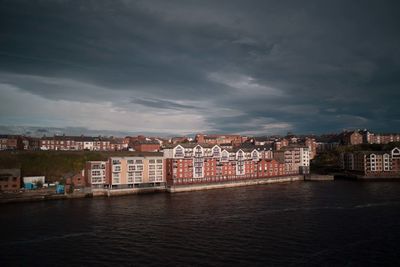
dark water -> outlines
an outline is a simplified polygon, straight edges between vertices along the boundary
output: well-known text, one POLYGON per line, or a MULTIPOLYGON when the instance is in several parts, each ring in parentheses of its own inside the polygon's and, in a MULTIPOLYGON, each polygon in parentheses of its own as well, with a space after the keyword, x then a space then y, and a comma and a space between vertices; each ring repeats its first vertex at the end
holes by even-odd
POLYGON ((207 266, 233 265, 252 266, 290 265, 297 266, 327 265, 332 266, 368 266, 385 265, 400 266, 400 183, 390 182, 359 183, 355 182, 337 181, 333 182, 302 182, 174 194, 159 194, 121 197, 13 204, 0 206, 0 266, 21 265, 100 265, 207 266))

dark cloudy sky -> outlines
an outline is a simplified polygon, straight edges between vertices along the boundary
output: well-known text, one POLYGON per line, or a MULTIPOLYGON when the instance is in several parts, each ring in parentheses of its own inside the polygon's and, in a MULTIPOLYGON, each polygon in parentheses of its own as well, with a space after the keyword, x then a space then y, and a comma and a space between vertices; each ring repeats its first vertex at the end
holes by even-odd
POLYGON ((76 126, 90 129, 183 134, 197 132, 224 132, 250 134, 268 134, 292 131, 299 133, 316 133, 338 131, 344 128, 366 128, 385 132, 400 131, 400 1, 296 1, 233 1, 195 1, 187 0, 175 1, 153 0, 133 1, 67 1, 0 0, 0 125, 24 125, 54 127, 76 126))

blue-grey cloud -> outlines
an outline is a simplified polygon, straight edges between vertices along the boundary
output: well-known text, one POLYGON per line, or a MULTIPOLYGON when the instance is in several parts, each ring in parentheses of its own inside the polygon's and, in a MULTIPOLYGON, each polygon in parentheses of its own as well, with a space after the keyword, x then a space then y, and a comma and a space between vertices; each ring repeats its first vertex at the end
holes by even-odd
POLYGON ((292 131, 306 133, 330 132, 353 127, 361 128, 366 127, 378 131, 400 131, 398 101, 400 94, 400 37, 398 33, 400 22, 397 11, 400 6, 397 1, 281 1, 165 1, 159 0, 147 1, 49 1, 5 0, 0 2, 0 90, 10 92, 10 96, 0 101, 3 106, 0 123, 9 124, 13 121, 28 125, 33 122, 39 126, 41 121, 49 127, 52 121, 59 121, 56 127, 62 124, 63 113, 49 114, 49 110, 58 104, 61 110, 68 110, 66 105, 80 106, 79 112, 72 110, 65 115, 65 123, 76 123, 84 125, 93 120, 92 128, 99 127, 115 129, 115 122, 125 114, 147 114, 148 117, 133 118, 123 129, 130 127, 134 131, 162 131, 170 113, 172 125, 179 117, 185 131, 202 129, 213 132, 244 132, 263 133, 292 131), (39 104, 29 103, 29 114, 25 115, 18 105, 21 97, 31 98, 39 104), (101 109, 101 105, 106 105, 107 113, 96 119, 88 119, 101 109), (79 122, 79 116, 88 117, 83 121, 79 122), (84 111, 96 107, 96 112, 84 111), (154 120, 158 116, 162 116, 162 121, 154 120))
POLYGON ((148 98, 134 98, 130 101, 133 103, 139 104, 148 107, 159 109, 165 109, 180 110, 201 109, 201 108, 190 105, 182 104, 169 100, 158 99, 148 98))

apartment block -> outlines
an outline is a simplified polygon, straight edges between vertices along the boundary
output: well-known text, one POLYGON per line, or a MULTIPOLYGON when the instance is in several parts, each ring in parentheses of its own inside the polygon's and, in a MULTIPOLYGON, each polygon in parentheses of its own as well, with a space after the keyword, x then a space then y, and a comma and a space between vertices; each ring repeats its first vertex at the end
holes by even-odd
POLYGON ((378 177, 387 176, 400 176, 400 148, 395 148, 390 151, 359 151, 351 153, 345 153, 341 154, 341 166, 344 170, 362 174, 368 176, 378 177))
POLYGON ((164 185, 165 183, 165 161, 161 153, 154 153, 154 155, 144 156, 139 155, 130 157, 111 157, 106 161, 90 161, 86 163, 85 172, 85 179, 92 188, 109 188, 118 189, 127 188, 150 187, 164 185))
POLYGON ((165 164, 162 155, 153 155, 155 156, 135 157, 112 157, 108 159, 108 164, 110 171, 110 188, 131 188, 135 187, 158 186, 165 184, 165 164))
POLYGON ((86 182, 87 180, 88 185, 94 188, 108 188, 110 184, 110 178, 109 180, 110 175, 108 165, 109 165, 108 161, 90 161, 86 162, 84 174, 86 182))
POLYGON ((295 145, 290 145, 286 146, 279 150, 274 152, 274 159, 284 163, 286 173, 291 174, 301 173, 302 174, 309 174, 310 158, 310 152, 309 148, 305 146, 295 145))
POLYGON ((286 175, 284 164, 275 160, 268 158, 271 151, 259 150, 247 147, 242 147, 231 149, 224 149, 217 145, 189 143, 166 147, 164 150, 164 156, 166 159, 166 177, 168 185, 199 183, 207 183, 228 181, 232 180, 264 178, 283 175, 286 175))

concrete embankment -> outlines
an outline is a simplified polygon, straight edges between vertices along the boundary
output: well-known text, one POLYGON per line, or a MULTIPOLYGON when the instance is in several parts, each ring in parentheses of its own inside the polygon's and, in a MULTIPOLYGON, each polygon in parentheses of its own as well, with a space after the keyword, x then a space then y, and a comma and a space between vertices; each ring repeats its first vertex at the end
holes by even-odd
POLYGON ((334 175, 322 175, 316 174, 312 174, 310 175, 306 175, 304 178, 305 181, 334 181, 334 175))
POLYGON ((38 195, 24 195, 18 194, 20 195, 15 196, 17 195, 5 196, 7 197, 2 196, 0 199, 0 203, 2 204, 7 203, 29 202, 34 202, 38 201, 51 200, 63 199, 67 199, 69 197, 66 195, 54 195, 56 194, 48 195, 44 194, 38 195))
POLYGON ((265 184, 276 183, 281 183, 297 181, 303 181, 303 176, 298 175, 294 176, 289 176, 269 178, 255 179, 241 180, 215 183, 203 184, 178 185, 171 186, 167 186, 167 191, 171 193, 183 192, 194 191, 206 190, 215 189, 219 189, 245 186, 265 184))
POLYGON ((158 187, 140 188, 136 188, 116 189, 93 189, 92 192, 92 196, 95 197, 106 197, 119 196, 137 194, 155 193, 166 192, 166 190, 164 186, 160 186, 158 187))
POLYGON ((390 175, 384 173, 380 175, 372 174, 366 175, 357 173, 345 172, 343 173, 339 173, 335 175, 336 178, 341 179, 348 179, 360 181, 396 181, 400 182, 400 174, 394 174, 390 175))

